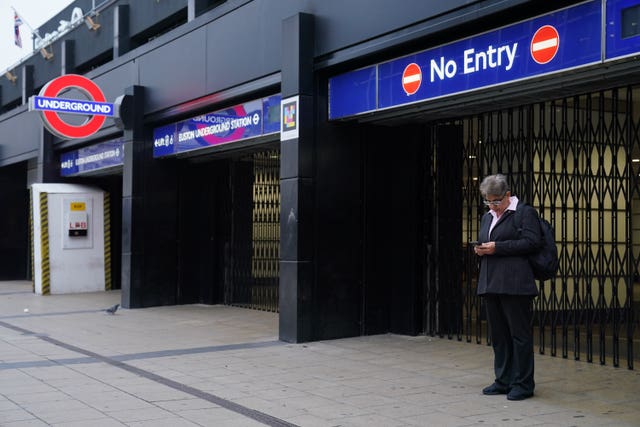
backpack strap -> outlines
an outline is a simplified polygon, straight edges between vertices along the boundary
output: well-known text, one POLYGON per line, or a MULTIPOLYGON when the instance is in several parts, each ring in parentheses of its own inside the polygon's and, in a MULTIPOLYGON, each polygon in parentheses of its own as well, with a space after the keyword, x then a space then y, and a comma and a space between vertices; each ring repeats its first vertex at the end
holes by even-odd
POLYGON ((517 229, 519 233, 522 231, 523 227, 523 208, 529 204, 525 203, 527 202, 519 201, 515 211, 514 214, 514 218, 517 229))

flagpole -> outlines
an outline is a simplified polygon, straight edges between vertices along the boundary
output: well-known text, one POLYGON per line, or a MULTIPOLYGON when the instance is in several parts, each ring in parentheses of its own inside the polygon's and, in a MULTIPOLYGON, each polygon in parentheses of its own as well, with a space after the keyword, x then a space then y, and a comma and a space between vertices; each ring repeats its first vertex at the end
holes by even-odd
POLYGON ((40 41, 44 41, 40 35, 35 31, 34 30, 28 23, 16 10, 12 5, 11 7, 15 14, 16 15, 20 18, 21 22, 26 25, 29 29, 32 35, 35 35, 38 39, 40 41))

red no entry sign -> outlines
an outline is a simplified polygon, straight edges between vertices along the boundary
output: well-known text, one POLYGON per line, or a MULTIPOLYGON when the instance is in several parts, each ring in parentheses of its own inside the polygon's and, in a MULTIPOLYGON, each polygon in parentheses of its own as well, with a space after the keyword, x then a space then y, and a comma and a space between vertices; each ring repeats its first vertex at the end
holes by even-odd
POLYGON ((405 68, 402 77, 402 85, 404 90, 407 95, 412 95, 416 93, 420 87, 422 79, 422 75, 420 67, 415 63, 409 63, 405 68))
POLYGON ((539 28, 535 33, 532 39, 530 49, 531 55, 534 61, 539 64, 545 64, 551 61, 555 56, 558 51, 560 43, 560 39, 559 34, 555 27, 548 25, 539 28))

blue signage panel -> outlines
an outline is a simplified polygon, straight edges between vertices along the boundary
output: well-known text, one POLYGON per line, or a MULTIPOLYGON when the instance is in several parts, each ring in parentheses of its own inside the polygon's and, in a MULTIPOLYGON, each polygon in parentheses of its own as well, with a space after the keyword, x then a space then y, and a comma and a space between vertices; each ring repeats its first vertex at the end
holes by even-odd
POLYGON ((123 139, 119 139, 97 144, 61 154, 61 176, 71 176, 83 173, 96 171, 102 169, 122 165, 124 161, 123 139))
POLYGON ((608 0, 606 3, 606 35, 605 58, 608 60, 640 53, 640 0, 608 0))
POLYGON ((329 86, 329 119, 354 115, 360 112, 376 110, 377 106, 377 92, 376 88, 377 76, 377 66, 371 66, 363 69, 353 71, 330 79, 329 86))
POLYGON ((331 78, 329 84, 329 102, 330 120, 370 111, 423 101, 502 84, 597 63, 602 60, 602 4, 600 0, 594 0, 462 40, 366 68, 331 78))
POLYGON ((595 63, 601 61, 601 7, 599 1, 593 1, 467 39, 378 65, 378 108, 385 108, 449 95, 595 63), (421 70, 421 77, 403 72, 411 62, 417 64, 421 70), (419 78, 421 82, 418 89, 412 95, 409 84, 419 78))
POLYGON ((280 132, 280 111, 281 95, 273 95, 262 100, 263 106, 263 134, 268 134, 280 132))
POLYGON ((185 152, 252 138, 279 131, 279 120, 280 94, 269 97, 252 101, 211 113, 205 114, 173 124, 154 129, 154 157, 158 157, 185 152))
POLYGON ((177 132, 177 127, 175 123, 154 129, 154 157, 158 157, 173 154, 175 150, 174 146, 177 132))

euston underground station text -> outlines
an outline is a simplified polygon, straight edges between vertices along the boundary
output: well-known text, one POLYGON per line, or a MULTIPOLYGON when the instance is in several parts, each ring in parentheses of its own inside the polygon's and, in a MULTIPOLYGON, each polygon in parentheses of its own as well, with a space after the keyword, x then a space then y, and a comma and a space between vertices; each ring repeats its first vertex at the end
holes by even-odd
POLYGON ((60 163, 61 171, 61 176, 69 176, 89 171, 122 165, 124 160, 123 140, 113 140, 61 154, 60 163))
POLYGON ((81 166, 91 163, 101 162, 108 159, 117 158, 121 157, 121 153, 119 149, 112 150, 101 152, 74 159, 67 159, 61 163, 61 168, 66 169, 81 166))
POLYGON ((178 135, 178 142, 183 142, 211 135, 216 135, 223 134, 240 129, 258 125, 260 121, 260 114, 255 114, 250 116, 232 118, 227 116, 215 115, 202 115, 191 120, 195 123, 209 123, 209 126, 202 127, 181 132, 178 135))
POLYGON ((279 131, 280 126, 279 115, 281 98, 279 94, 250 101, 210 113, 202 114, 189 119, 155 128, 153 132, 154 148, 154 157, 161 157, 249 139, 279 131))

